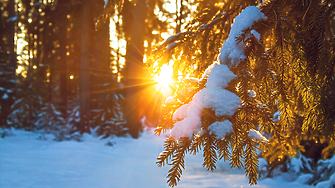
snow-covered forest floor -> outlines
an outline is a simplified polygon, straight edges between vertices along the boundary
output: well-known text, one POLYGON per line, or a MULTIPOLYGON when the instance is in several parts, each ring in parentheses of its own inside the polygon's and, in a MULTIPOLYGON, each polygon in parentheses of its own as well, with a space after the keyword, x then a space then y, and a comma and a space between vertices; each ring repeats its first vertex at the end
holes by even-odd
MULTIPOLYGON (((53 141, 53 135, 45 135, 43 140, 41 134, 16 130, 12 130, 12 135, 0 139, 0 188, 14 188, 18 187, 27 188, 56 188, 60 187, 65 188, 102 188, 106 187, 111 188, 147 188, 151 187, 156 188, 167 187, 166 180, 166 175, 169 167, 160 168, 155 164, 157 155, 163 150, 163 146, 164 136, 158 137, 153 135, 152 130, 143 132, 139 139, 123 138, 116 138, 108 140, 102 140, 98 138, 87 134, 83 136, 82 142, 72 141, 67 141, 59 142, 53 141)), ((243 170, 232 170, 229 166, 227 162, 220 161, 217 166, 217 170, 213 172, 209 172, 202 168, 202 158, 201 153, 195 156, 191 155, 186 155, 186 168, 183 172, 182 179, 177 188, 208 188, 223 187, 227 188, 234 187, 250 187, 246 178, 243 170)), ((290 187, 301 188, 310 186, 300 183, 299 179, 292 181, 292 175, 283 174, 273 179, 269 178, 258 182, 254 187, 267 187, 275 188, 290 187)))

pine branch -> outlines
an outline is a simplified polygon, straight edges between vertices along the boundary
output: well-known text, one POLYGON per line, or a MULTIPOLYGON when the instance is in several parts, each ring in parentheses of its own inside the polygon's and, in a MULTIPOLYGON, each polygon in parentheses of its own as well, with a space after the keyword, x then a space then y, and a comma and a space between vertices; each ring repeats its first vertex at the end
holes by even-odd
POLYGON ((173 123, 174 123, 172 118, 173 116, 172 110, 171 112, 165 115, 161 121, 157 126, 155 130, 155 135, 159 135, 163 132, 164 134, 168 128, 169 129, 173 127, 173 123))
POLYGON ((215 144, 215 135, 211 135, 207 134, 205 136, 204 151, 203 155, 204 157, 204 161, 202 166, 206 168, 208 170, 214 171, 216 169, 216 165, 215 164, 217 161, 217 157, 216 152, 217 148, 215 144))
POLYGON ((182 168, 185 169, 184 158, 191 144, 191 141, 186 137, 182 138, 181 139, 178 146, 173 155, 172 164, 171 163, 172 168, 168 171, 167 179, 168 178, 167 182, 170 187, 172 187, 177 186, 177 182, 179 182, 182 174, 182 168))
POLYGON ((166 150, 159 154, 159 156, 157 158, 158 161, 155 163, 160 167, 161 167, 165 165, 165 163, 168 164, 168 161, 176 150, 178 146, 178 145, 175 140, 171 137, 168 137, 165 141, 164 147, 165 149, 166 150))
POLYGON ((253 185, 256 184, 257 184, 258 174, 258 160, 256 150, 256 143, 253 141, 249 139, 246 149, 246 155, 245 166, 246 170, 245 171, 246 173, 249 177, 249 184, 253 185))
POLYGON ((234 135, 235 138, 231 140, 231 146, 232 150, 231 161, 229 164, 232 168, 239 168, 243 167, 244 158, 244 154, 243 143, 241 135, 238 136, 234 135))
MULTIPOLYGON (((216 143, 218 149, 219 159, 220 161, 223 157, 224 161, 232 159, 231 158, 231 154, 228 147, 229 147, 229 140, 223 139, 219 139, 221 140, 217 140, 216 143)), ((227 139, 227 136, 226 137, 227 139)))
POLYGON ((195 136, 195 138, 194 138, 190 148, 190 153, 194 155, 196 155, 204 144, 205 141, 203 136, 195 136))

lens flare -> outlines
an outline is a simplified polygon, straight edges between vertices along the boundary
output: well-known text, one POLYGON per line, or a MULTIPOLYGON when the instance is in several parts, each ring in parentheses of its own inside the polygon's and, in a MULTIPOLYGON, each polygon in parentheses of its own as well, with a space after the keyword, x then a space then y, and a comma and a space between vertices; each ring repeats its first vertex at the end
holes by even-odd
POLYGON ((157 82, 159 86, 164 87, 169 87, 169 86, 172 82, 173 69, 172 67, 167 65, 163 65, 161 68, 160 74, 155 77, 155 79, 157 82))

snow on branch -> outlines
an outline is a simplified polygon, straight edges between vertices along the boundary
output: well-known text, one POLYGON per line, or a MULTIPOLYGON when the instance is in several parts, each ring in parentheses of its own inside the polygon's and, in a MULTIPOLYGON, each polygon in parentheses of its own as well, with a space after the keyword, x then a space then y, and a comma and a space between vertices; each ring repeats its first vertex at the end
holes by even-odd
POLYGON ((233 132, 233 127, 232 123, 228 120, 226 120, 222 122, 215 122, 208 127, 209 131, 210 129, 210 134, 215 134, 217 139, 222 139, 228 134, 232 132, 233 132))
POLYGON ((212 27, 220 21, 225 21, 223 20, 227 19, 227 13, 225 12, 218 12, 215 16, 209 23, 201 25, 198 30, 193 31, 189 31, 181 32, 175 35, 173 35, 169 37, 162 43, 158 49, 161 49, 165 47, 166 50, 171 50, 173 49, 181 43, 179 42, 175 42, 183 38, 188 35, 195 35, 202 32, 204 30, 208 29, 212 27))
POLYGON ((233 79, 237 77, 236 76, 233 72, 232 73, 226 65, 218 65, 211 69, 211 71, 210 74, 207 79, 208 79, 206 86, 209 87, 220 87, 224 88, 228 87, 228 83, 233 79))
POLYGON ((248 136, 250 139, 254 139, 262 142, 268 143, 268 139, 267 139, 262 135, 261 134, 259 131, 252 129, 250 129, 248 135, 248 136))
MULTIPOLYGON (((236 109, 239 108, 241 102, 238 96, 223 88, 227 87, 229 82, 236 77, 229 69, 226 65, 218 65, 216 62, 211 65, 212 68, 207 72, 210 72, 207 80, 206 87, 204 88, 194 95, 193 99, 190 103, 182 105, 179 109, 176 110, 173 116, 173 120, 177 121, 171 131, 171 136, 176 139, 178 139, 181 137, 191 137, 194 132, 199 132, 201 129, 201 115, 203 108, 209 108, 213 110, 218 117, 223 116, 229 116, 233 115, 236 109)), ((212 127, 213 131, 215 129, 214 124, 212 127)))
MULTIPOLYGON (((242 11, 235 19, 233 24, 232 24, 230 33, 226 42, 224 42, 223 46, 220 52, 219 60, 222 65, 222 61, 229 58, 235 66, 239 60, 243 60, 245 57, 243 51, 245 45, 243 42, 237 43, 236 40, 244 32, 242 31, 251 27, 255 21, 262 19, 266 19, 266 16, 260 11, 258 7, 253 6, 249 6, 242 11)), ((181 42, 176 42, 189 35, 195 35, 202 32, 204 30, 211 28, 216 24, 221 21, 226 21, 230 14, 226 12, 221 12, 220 10, 210 22, 202 25, 195 31, 189 31, 181 32, 175 35, 173 35, 168 38, 162 43, 158 49, 159 50, 163 48, 168 51, 173 49, 178 46, 181 42)), ((254 35, 259 41, 260 34, 253 30, 252 29, 251 34, 254 35)))
MULTIPOLYGON (((253 6, 250 6, 246 8, 235 18, 234 22, 231 27, 231 30, 228 36, 228 39, 224 42, 219 55, 218 59, 221 64, 226 64, 230 66, 232 65, 236 66, 238 65, 240 61, 245 59, 244 50, 245 45, 242 41, 237 43, 236 39, 238 39, 243 33, 243 31, 251 27, 255 21, 261 20, 262 19, 266 19, 266 17, 257 7, 253 6)), ((259 37, 255 31, 251 32, 256 38, 260 38, 259 37)))
POLYGON ((169 37, 160 45, 158 49, 162 49, 162 48, 166 47, 166 50, 170 50, 176 47, 179 43, 180 42, 174 42, 177 41, 183 38, 187 35, 192 35, 195 33, 192 31, 187 31, 185 32, 181 32, 175 35, 173 35, 169 37))

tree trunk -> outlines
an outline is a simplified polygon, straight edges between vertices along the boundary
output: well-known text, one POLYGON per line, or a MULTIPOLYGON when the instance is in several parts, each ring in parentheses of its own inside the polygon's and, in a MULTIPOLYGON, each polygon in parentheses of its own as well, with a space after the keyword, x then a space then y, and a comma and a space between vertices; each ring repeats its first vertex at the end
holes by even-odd
POLYGON ((126 110, 125 114, 127 123, 129 130, 130 135, 134 138, 138 138, 141 127, 140 116, 140 99, 139 92, 141 88, 140 86, 143 85, 143 61, 144 47, 145 21, 147 13, 147 5, 146 0, 137 0, 137 3, 133 10, 133 14, 132 33, 128 51, 127 50, 126 69, 126 84, 128 88, 126 92, 126 110))
POLYGON ((83 0, 81 10, 81 48, 80 53, 81 51, 80 60, 80 126, 81 124, 80 131, 82 133, 91 131, 89 129, 89 119, 90 99, 90 73, 89 69, 90 65, 90 55, 89 57, 90 51, 89 46, 90 46, 89 42, 90 26, 90 0, 83 0))
POLYGON ((67 81, 68 77, 67 72, 67 49, 66 47, 68 39, 67 38, 67 25, 68 21, 66 11, 67 13, 66 8, 67 0, 58 0, 59 6, 58 17, 59 15, 59 26, 58 24, 59 30, 59 35, 58 40, 59 38, 60 52, 60 56, 58 66, 59 66, 60 74, 60 110, 62 114, 63 117, 66 118, 67 112, 67 81))

